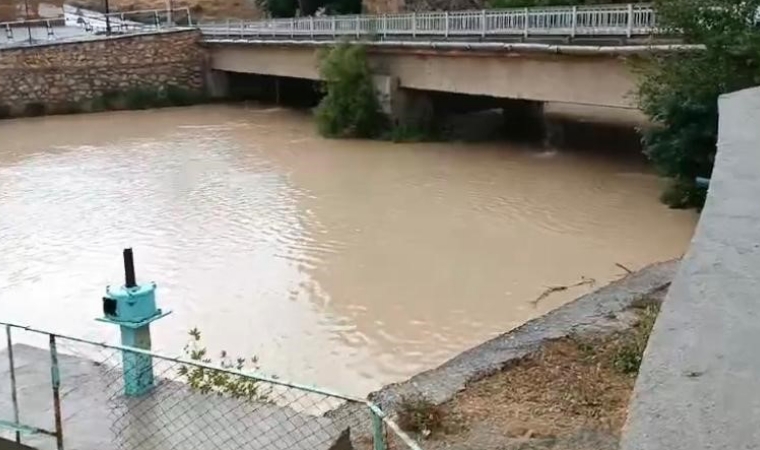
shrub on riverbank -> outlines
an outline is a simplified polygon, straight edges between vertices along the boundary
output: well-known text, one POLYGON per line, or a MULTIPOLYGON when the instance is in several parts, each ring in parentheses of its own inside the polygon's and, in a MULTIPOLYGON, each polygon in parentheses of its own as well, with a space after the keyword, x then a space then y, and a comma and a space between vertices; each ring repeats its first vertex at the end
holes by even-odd
POLYGON ((643 68, 639 94, 641 108, 655 125, 643 132, 643 141, 646 154, 660 171, 674 181, 661 198, 672 207, 700 207, 704 201, 704 189, 697 187, 695 177, 710 177, 716 150, 718 115, 717 101, 719 95, 760 84, 760 35, 755 19, 760 0, 725 0, 717 7, 703 0, 661 0, 657 5, 659 25, 683 34, 684 43, 705 45, 705 51, 675 53, 650 58, 643 68))
POLYGON ((328 137, 352 137, 365 138, 379 136, 387 122, 376 97, 365 48, 361 45, 342 43, 321 55, 320 70, 325 94, 315 111, 318 128, 321 134, 328 137))

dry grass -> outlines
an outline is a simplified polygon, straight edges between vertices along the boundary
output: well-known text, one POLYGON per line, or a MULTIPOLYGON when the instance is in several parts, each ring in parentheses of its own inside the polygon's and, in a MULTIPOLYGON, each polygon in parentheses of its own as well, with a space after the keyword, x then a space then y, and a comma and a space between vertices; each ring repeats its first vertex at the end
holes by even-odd
POLYGON ((503 371, 471 384, 442 407, 439 413, 444 422, 438 427, 446 432, 434 433, 426 448, 535 448, 518 446, 513 447, 515 442, 552 442, 551 446, 539 448, 585 448, 597 450, 598 446, 586 444, 580 446, 563 444, 563 439, 571 439, 589 430, 603 435, 615 443, 626 418, 627 407, 642 354, 657 313, 656 304, 647 302, 637 309, 640 318, 638 325, 624 332, 598 337, 569 337, 547 343, 539 352, 516 363, 503 371), (482 438, 484 433, 488 436, 486 445, 482 438), (450 429, 460 429, 455 433, 449 433, 450 429))

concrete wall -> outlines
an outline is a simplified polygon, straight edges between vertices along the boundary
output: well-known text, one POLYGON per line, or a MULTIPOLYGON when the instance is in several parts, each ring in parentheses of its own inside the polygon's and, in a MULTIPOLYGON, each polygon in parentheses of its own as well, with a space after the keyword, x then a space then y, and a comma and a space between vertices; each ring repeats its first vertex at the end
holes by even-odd
POLYGON ((200 35, 194 31, 178 31, 101 39, 76 43, 49 44, 31 47, 0 50, 0 114, 5 115, 21 114, 32 105, 37 109, 44 107, 47 112, 55 112, 55 108, 66 108, 103 95, 109 92, 121 92, 136 88, 158 89, 168 85, 175 85, 185 89, 199 91, 204 89, 204 71, 207 61, 205 51, 199 44, 200 35))
POLYGON ((649 341, 630 406, 628 420, 623 437, 621 450, 731 450, 760 448, 760 302, 760 208, 757 200, 760 195, 760 151, 760 87, 722 96, 719 102, 719 136, 718 151, 707 200, 691 245, 672 284, 649 341))
MULTIPOLYGON (((400 88, 437 91, 539 101, 625 108, 636 108, 632 93, 636 87, 636 79, 624 58, 606 55, 594 56, 547 55, 486 52, 472 50, 456 52, 448 51, 369 48, 374 73, 396 77, 400 88)), ((318 49, 307 45, 231 45, 219 44, 210 47, 213 68, 226 71, 318 79, 318 49)))

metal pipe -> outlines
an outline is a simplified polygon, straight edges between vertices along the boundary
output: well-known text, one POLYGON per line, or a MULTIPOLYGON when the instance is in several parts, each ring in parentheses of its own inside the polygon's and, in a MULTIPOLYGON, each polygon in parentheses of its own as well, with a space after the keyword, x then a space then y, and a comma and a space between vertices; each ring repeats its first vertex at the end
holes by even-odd
POLYGON ((125 287, 130 288, 137 286, 135 272, 133 257, 133 252, 131 248, 123 249, 124 272, 125 274, 125 287))
MULTIPOLYGON (((8 354, 11 386, 11 396, 13 408, 13 413, 14 423, 17 427, 19 424, 19 412, 16 381, 14 359, 11 332, 11 327, 6 324, 6 330, 8 354)), ((20 444, 20 433, 17 429, 15 433, 15 441, 20 444)))

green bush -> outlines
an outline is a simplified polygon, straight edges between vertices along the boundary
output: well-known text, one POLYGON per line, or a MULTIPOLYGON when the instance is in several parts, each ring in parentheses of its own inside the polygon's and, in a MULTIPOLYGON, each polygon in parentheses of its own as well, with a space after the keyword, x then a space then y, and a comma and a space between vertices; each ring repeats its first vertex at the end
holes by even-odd
POLYGON ((650 58, 640 67, 642 77, 638 92, 641 107, 655 125, 643 131, 643 142, 646 154, 663 174, 675 180, 662 199, 674 207, 690 207, 702 205, 704 194, 696 185, 695 177, 710 177, 716 153, 718 113, 717 102, 719 95, 760 84, 760 31, 753 22, 760 0, 724 0, 715 8, 715 3, 702 0, 662 0, 657 4, 659 24, 683 35, 685 43, 705 45, 704 51, 674 53, 650 58))
MULTIPOLYGON (((221 371, 189 364, 179 366, 178 373, 187 383, 191 390, 206 394, 212 394, 250 401, 263 402, 268 401, 269 389, 262 387, 260 382, 254 379, 221 371)), ((213 364, 213 360, 208 355, 207 349, 201 345, 201 332, 195 328, 189 331, 190 341, 184 348, 185 357, 195 362, 206 364, 213 364)), ((258 369, 256 356, 250 359, 242 358, 231 359, 228 354, 222 351, 218 364, 221 368, 241 371, 258 369)))
POLYGON ((374 137, 380 134, 386 123, 376 96, 364 46, 346 43, 342 43, 321 55, 320 73, 323 80, 324 97, 316 109, 316 121, 321 134, 330 137, 374 137))

